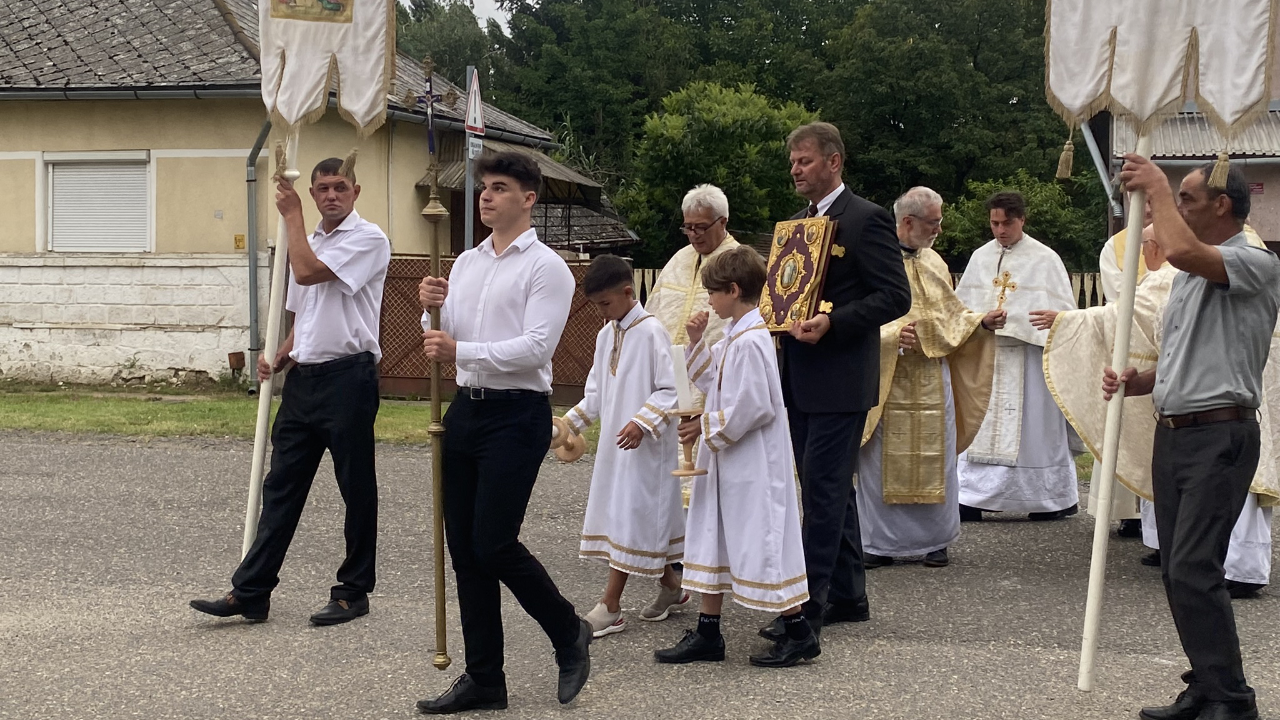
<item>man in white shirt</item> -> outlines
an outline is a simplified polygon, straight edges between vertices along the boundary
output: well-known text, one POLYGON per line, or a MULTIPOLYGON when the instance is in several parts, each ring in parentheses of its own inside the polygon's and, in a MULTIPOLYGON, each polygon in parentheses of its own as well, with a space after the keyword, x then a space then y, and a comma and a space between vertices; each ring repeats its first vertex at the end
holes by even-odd
POLYGON ((352 169, 343 170, 343 161, 333 157, 319 163, 312 172, 310 192, 323 219, 309 238, 305 230, 301 200, 289 182, 278 181, 277 206, 286 223, 290 271, 286 307, 294 316, 293 328, 272 362, 260 355, 257 372, 261 380, 289 369, 273 430, 271 466, 263 484, 262 507, 255 542, 232 577, 233 588, 223 599, 190 601, 193 609, 220 617, 242 616, 249 621, 267 620, 272 591, 307 500, 308 493, 325 450, 329 450, 345 507, 346 558, 338 571, 329 604, 309 618, 314 625, 336 625, 369 613, 368 593, 374 589, 377 522, 377 495, 373 428, 378 409, 379 320, 384 283, 391 253, 389 239, 376 225, 362 219, 353 208, 360 191, 352 169))
POLYGON ((441 307, 441 330, 431 330, 424 312, 424 350, 429 358, 443 363, 456 362, 458 391, 444 418, 443 491, 445 531, 455 573, 467 669, 441 696, 417 702, 423 713, 445 714, 477 709, 507 708, 499 582, 506 585, 527 613, 539 623, 553 644, 559 669, 558 701, 568 704, 586 683, 590 667, 588 648, 593 629, 560 593, 545 569, 519 540, 520 529, 538 472, 551 443, 551 359, 567 321, 576 281, 563 260, 538 240, 530 216, 541 185, 541 172, 529 156, 508 151, 481 158, 475 171, 480 186, 479 219, 494 232, 481 244, 457 257, 448 279, 425 277, 419 289, 423 310, 441 307))

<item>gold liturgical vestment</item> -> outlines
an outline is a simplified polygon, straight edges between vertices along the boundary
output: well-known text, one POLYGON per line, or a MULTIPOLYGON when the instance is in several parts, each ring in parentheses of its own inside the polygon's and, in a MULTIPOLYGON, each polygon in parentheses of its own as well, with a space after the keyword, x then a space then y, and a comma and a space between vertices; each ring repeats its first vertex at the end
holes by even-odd
POLYGON ((883 424, 882 497, 885 504, 931 504, 944 502, 947 458, 943 357, 948 360, 955 408, 956 453, 964 452, 979 430, 991 396, 994 365, 995 335, 980 328, 984 314, 969 310, 954 293, 948 266, 932 248, 902 254, 912 293, 912 306, 907 315, 881 327, 881 364, 880 403, 869 412, 862 440, 865 445, 879 425, 883 424), (899 335, 904 326, 916 322, 917 346, 909 351, 899 354, 899 335))
MULTIPOLYGON (((740 245, 731 235, 726 234, 721 244, 706 256, 700 256, 690 244, 681 248, 665 265, 645 303, 646 310, 658 318, 671 336, 673 344, 688 345, 688 338, 685 326, 692 315, 702 311, 710 311, 708 294, 701 281, 701 269, 711 258, 740 245)), ((718 342, 722 338, 726 320, 718 317, 714 312, 709 312, 708 326, 703 333, 710 343, 718 342)))

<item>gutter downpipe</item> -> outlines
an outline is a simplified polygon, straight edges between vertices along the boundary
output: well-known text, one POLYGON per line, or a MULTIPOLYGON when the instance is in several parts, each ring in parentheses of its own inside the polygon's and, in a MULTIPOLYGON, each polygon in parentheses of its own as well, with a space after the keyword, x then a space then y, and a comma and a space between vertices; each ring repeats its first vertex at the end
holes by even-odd
POLYGON ((258 383, 256 365, 258 355, 261 351, 261 341, 259 328, 258 283, 257 192, 256 164, 258 157, 268 138, 272 125, 269 118, 263 125, 246 161, 246 176, 248 220, 246 246, 248 255, 249 327, 249 356, 246 363, 246 370, 250 375, 250 395, 257 395, 258 383))

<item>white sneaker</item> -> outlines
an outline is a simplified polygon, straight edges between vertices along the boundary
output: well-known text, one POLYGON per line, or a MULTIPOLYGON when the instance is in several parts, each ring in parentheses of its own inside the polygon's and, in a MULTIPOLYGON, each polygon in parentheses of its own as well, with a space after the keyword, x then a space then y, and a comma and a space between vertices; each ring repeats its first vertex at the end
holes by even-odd
POLYGON ((654 622, 665 620, 673 609, 677 609, 690 601, 691 595, 681 587, 670 589, 659 583, 659 594, 653 603, 640 612, 640 618, 645 621, 654 622))
POLYGON ((600 638, 604 636, 621 632, 626 629, 626 623, 620 610, 611 614, 603 603, 598 603, 584 618, 591 625, 593 638, 600 638))

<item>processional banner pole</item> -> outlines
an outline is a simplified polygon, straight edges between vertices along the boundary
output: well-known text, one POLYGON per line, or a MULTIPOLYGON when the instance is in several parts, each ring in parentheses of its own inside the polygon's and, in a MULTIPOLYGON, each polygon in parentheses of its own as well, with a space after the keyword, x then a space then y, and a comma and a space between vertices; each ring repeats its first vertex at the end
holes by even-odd
MULTIPOLYGON (((269 425, 275 378, 274 373, 259 384, 258 404, 250 480, 246 509, 242 547, 242 559, 246 556, 255 539, 261 503, 269 425)), ((285 218, 281 215, 278 221, 275 242, 275 257, 273 265, 263 357, 274 365, 280 342, 280 330, 284 306, 288 260, 288 238, 285 218)), ((283 144, 277 143, 275 179, 283 179, 291 185, 301 176, 297 166, 298 132, 296 128, 289 131, 283 144)))
MULTIPOLYGON (((1078 681, 1078 689, 1090 692, 1094 686, 1096 653, 1104 588, 1113 492, 1123 414, 1124 386, 1122 382, 1119 392, 1108 402, 1096 506, 1094 510, 1095 522, 1078 681)), ((1111 361, 1111 366, 1119 374, 1128 364, 1141 242, 1131 241, 1126 243, 1121 291, 1118 303, 1118 317, 1111 361)), ((1143 229, 1145 191, 1131 193, 1126 238, 1141 238, 1143 229)), ((1145 158, 1150 157, 1150 134, 1139 135, 1135 153, 1145 158)))

